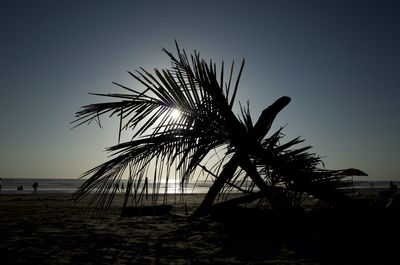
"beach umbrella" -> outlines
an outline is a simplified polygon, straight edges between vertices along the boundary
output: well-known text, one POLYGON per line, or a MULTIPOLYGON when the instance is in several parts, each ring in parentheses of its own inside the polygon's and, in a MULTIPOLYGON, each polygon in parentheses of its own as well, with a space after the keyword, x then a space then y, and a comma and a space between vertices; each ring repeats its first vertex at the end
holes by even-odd
POLYGON ((345 169, 340 171, 338 175, 347 176, 351 176, 351 180, 353 186, 354 184, 353 176, 368 176, 368 174, 358 169, 352 168, 348 168, 350 169, 345 169))
POLYGON ((339 175, 348 176, 368 176, 368 174, 358 169, 352 168, 348 168, 350 169, 345 169, 340 171, 339 174, 339 175))

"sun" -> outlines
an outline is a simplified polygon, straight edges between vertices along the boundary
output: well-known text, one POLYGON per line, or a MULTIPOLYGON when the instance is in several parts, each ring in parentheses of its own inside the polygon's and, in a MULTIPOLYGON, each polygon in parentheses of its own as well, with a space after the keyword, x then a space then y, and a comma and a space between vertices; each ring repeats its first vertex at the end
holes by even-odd
POLYGON ((181 112, 177 109, 173 109, 171 113, 170 112, 170 117, 172 120, 176 120, 181 116, 181 112))

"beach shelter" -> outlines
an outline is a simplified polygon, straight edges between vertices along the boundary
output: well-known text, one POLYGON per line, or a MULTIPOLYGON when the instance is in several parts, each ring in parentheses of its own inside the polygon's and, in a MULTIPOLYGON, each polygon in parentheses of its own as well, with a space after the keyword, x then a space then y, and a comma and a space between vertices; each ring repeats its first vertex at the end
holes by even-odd
POLYGON ((358 169, 353 168, 349 168, 349 169, 342 170, 340 173, 340 175, 347 176, 368 176, 368 174, 358 169))
POLYGON ((353 168, 349 168, 349 169, 342 170, 339 174, 343 176, 350 176, 351 178, 351 182, 354 187, 354 185, 353 176, 368 176, 368 174, 358 169, 353 168))

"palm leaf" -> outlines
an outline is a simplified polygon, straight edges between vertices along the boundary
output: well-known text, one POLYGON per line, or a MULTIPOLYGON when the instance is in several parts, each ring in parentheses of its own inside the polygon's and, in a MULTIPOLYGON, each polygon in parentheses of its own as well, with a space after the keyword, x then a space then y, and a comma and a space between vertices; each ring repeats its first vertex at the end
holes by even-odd
MULTIPOLYGON (((216 67, 211 64, 207 64, 196 52, 189 61, 185 51, 181 52, 177 46, 179 60, 170 53, 165 51, 172 61, 172 68, 168 70, 155 70, 153 75, 144 69, 129 74, 141 83, 145 88, 142 92, 117 83, 113 83, 129 93, 95 94, 121 101, 98 103, 85 106, 76 115, 76 119, 73 123, 75 127, 93 121, 104 115, 119 116, 120 122, 119 135, 122 130, 131 129, 133 133, 132 141, 118 144, 107 149, 112 155, 112 159, 86 172, 82 177, 90 177, 75 194, 78 200, 93 194, 92 202, 99 208, 107 208, 115 193, 112 188, 114 183, 119 181, 123 173, 128 167, 131 171, 128 186, 132 187, 133 183, 142 181, 143 172, 147 171, 151 161, 160 161, 154 172, 162 172, 164 167, 168 170, 177 159, 178 169, 183 171, 182 181, 190 178, 198 165, 212 150, 220 146, 229 144, 231 138, 237 138, 245 132, 245 128, 231 111, 244 61, 241 67, 232 95, 229 100, 223 89, 223 73, 219 73, 220 79, 218 83, 216 67), (173 120, 168 116, 174 109, 178 109, 181 113, 179 120, 173 120), (139 164, 141 167, 132 167, 132 164, 139 164)), ((228 79, 232 80, 232 71, 228 79)), ((225 84, 228 91, 230 86, 225 84)))
POLYGON ((233 62, 225 83, 224 62, 219 71, 211 59, 208 63, 196 52, 189 56, 176 44, 177 56, 164 49, 171 62, 171 69, 155 69, 153 74, 142 68, 135 72, 127 72, 143 86, 142 90, 133 89, 118 83, 113 83, 126 93, 94 94, 108 98, 113 101, 83 106, 76 114, 76 119, 72 122, 75 127, 95 121, 100 124, 100 116, 119 117, 118 144, 107 149, 111 154, 110 160, 86 172, 82 177, 89 177, 76 193, 76 199, 80 200, 88 196, 100 215, 106 212, 116 193, 115 184, 120 182, 125 170, 130 169, 124 203, 126 207, 132 192, 135 202, 139 202, 147 183, 149 168, 153 168, 153 193, 155 200, 164 174, 167 182, 172 169, 178 171, 182 185, 193 178, 195 172, 199 168, 206 174, 216 178, 197 213, 205 212, 214 201, 218 194, 235 190, 254 194, 248 198, 267 198, 274 207, 281 207, 289 205, 291 200, 298 201, 298 194, 305 193, 312 194, 332 202, 343 201, 341 189, 347 185, 343 171, 324 170, 321 158, 309 151, 312 146, 296 147, 305 140, 298 138, 282 143, 283 133, 281 128, 267 137, 276 116, 290 101, 289 97, 280 98, 262 112, 257 122, 253 124, 248 103, 246 107, 240 106, 241 116, 236 116, 232 111, 244 65, 244 59, 235 78, 233 62), (212 167, 208 166, 209 158, 219 150, 224 150, 224 155, 212 167), (120 143, 122 130, 131 130, 132 140, 120 143), (172 119, 170 115, 175 109, 182 113, 178 119, 172 119))

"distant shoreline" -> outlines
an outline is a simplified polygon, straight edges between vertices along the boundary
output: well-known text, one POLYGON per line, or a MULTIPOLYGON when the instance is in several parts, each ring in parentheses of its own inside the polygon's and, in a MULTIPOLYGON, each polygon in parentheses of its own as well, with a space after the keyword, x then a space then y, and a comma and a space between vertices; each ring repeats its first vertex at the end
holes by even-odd
MULTIPOLYGON (((85 180, 81 179, 57 179, 25 178, 2 178, 2 189, 0 193, 7 194, 27 194, 35 192, 31 185, 36 181, 39 183, 38 189, 38 193, 68 193, 72 194, 75 193, 85 180), (17 186, 23 186, 23 191, 18 191, 17 186)), ((361 191, 367 189, 388 189, 390 181, 362 181, 354 180, 354 186, 348 188, 361 191)), ((185 187, 185 193, 188 194, 203 194, 207 193, 209 188, 213 182, 209 180, 205 182, 201 181, 196 183, 192 182, 185 187)), ((170 194, 180 193, 180 189, 176 183, 171 182, 167 184, 162 183, 158 192, 163 194, 166 187, 169 195, 170 194)), ((149 194, 153 193, 152 192, 153 183, 149 183, 149 194)), ((392 181, 396 184, 400 187, 400 181, 392 181)), ((125 185, 126 187, 126 181, 123 181, 125 185)))

